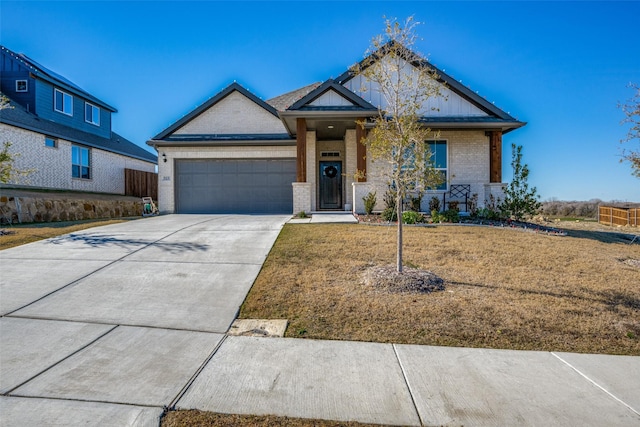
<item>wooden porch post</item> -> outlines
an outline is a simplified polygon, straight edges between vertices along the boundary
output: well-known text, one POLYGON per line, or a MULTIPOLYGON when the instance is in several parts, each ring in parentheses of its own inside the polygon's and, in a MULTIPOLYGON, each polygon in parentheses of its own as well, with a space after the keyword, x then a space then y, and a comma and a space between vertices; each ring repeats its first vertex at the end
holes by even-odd
POLYGON ((296 118, 296 134, 297 156, 296 168, 297 174, 297 182, 306 182, 306 131, 307 133, 306 120, 303 118, 296 118))
POLYGON ((498 130, 488 132, 490 137, 490 183, 502 183, 502 131, 498 130))
MULTIPOLYGON (((366 138, 366 131, 363 125, 357 124, 356 127, 356 149, 357 163, 356 167, 358 172, 362 172, 363 176, 362 177, 358 176, 357 182, 367 182, 366 173, 366 146, 362 142, 363 139, 366 138)), ((363 122, 366 120, 364 118, 360 118, 356 120, 359 122, 363 122)))

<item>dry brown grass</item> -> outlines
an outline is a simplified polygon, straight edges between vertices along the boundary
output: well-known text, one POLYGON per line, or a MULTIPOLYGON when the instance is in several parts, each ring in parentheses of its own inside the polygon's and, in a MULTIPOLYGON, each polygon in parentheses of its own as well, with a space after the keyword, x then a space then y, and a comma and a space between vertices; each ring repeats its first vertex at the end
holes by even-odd
POLYGON ((405 264, 429 270, 445 280, 446 291, 427 294, 390 293, 367 287, 361 277, 368 266, 392 264, 395 257, 395 227, 336 224, 288 224, 282 231, 241 310, 240 318, 286 318, 290 323, 285 336, 308 338, 496 348, 640 355, 640 268, 627 261, 640 259, 640 247, 617 235, 600 231, 571 230, 568 237, 542 235, 516 230, 466 226, 410 227, 405 228, 405 264))
POLYGON ((244 426, 269 427, 375 427, 371 424, 365 424, 354 422, 344 422, 304 419, 283 417, 269 416, 237 415, 212 413, 195 410, 171 411, 163 417, 161 423, 161 427, 232 427, 240 425, 244 426))
POLYGON ((40 240, 46 239, 69 233, 94 227, 112 224, 132 219, 127 219, 94 220, 61 222, 49 223, 40 223, 26 224, 4 227, 0 228, 0 230, 10 233, 8 234, 0 234, 0 250, 6 249, 40 240))

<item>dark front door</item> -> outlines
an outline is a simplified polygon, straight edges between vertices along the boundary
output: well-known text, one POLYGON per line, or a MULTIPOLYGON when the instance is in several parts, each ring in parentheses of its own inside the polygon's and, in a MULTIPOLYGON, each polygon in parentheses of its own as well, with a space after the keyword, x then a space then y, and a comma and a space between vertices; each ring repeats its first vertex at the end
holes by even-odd
POLYGON ((320 198, 320 209, 342 209, 342 162, 336 161, 324 161, 320 163, 320 182, 319 186, 320 198))

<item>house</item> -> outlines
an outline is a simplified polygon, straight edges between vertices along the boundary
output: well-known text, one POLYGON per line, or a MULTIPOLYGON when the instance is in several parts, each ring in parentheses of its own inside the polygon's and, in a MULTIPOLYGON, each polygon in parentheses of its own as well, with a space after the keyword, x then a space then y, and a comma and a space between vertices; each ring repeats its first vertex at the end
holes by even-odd
POLYGON ((0 45, 0 90, 10 101, 10 107, 0 111, 0 143, 11 142, 10 152, 17 154, 15 164, 18 169, 33 171, 24 180, 8 183, 25 187, 72 190, 118 194, 125 194, 125 168, 155 173, 157 156, 112 131, 112 114, 117 112, 115 108, 86 92, 65 78, 39 64, 25 55, 16 53, 0 45))
MULTIPOLYGON (((373 162, 367 155, 365 145, 359 142, 367 135, 366 123, 378 114, 382 99, 369 80, 349 69, 337 78, 313 84, 265 101, 259 98, 237 83, 233 83, 147 142, 159 152, 159 201, 163 211, 182 213, 291 213, 330 210, 352 210, 359 213, 364 211, 362 198, 372 190, 378 193, 378 209, 383 209, 382 196, 388 187, 381 169, 388 166, 373 162), (356 178, 357 171, 366 173, 356 178)), ((440 188, 426 193, 422 200, 422 210, 428 210, 429 199, 434 196, 444 199, 464 187, 469 196, 476 194, 480 207, 492 196, 501 197, 503 188, 501 168, 503 135, 525 125, 425 60, 407 61, 407 67, 429 67, 439 74, 442 98, 428 100, 421 120, 432 129, 440 132, 438 140, 428 141, 446 181, 440 188)), ((378 51, 360 63, 366 64, 384 57, 384 51, 378 51)))

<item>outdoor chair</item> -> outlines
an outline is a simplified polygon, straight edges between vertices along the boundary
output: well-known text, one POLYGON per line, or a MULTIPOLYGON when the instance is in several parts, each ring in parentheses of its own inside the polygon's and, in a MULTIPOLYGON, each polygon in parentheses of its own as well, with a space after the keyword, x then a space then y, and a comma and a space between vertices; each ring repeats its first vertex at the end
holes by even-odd
POLYGON ((451 184, 449 191, 443 194, 443 208, 447 210, 448 206, 447 203, 456 202, 458 206, 460 211, 463 211, 460 207, 463 203, 465 208, 464 212, 468 212, 468 203, 470 195, 471 189, 471 184, 451 184))

